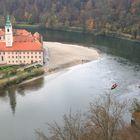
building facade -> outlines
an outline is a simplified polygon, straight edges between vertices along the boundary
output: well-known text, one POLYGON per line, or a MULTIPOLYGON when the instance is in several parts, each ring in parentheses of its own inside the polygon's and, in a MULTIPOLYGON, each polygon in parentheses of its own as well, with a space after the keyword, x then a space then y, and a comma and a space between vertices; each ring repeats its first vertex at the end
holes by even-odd
POLYGON ((44 53, 42 36, 38 33, 32 34, 29 32, 23 29, 13 29, 10 20, 9 16, 7 16, 6 22, 5 29, 0 29, 0 64, 10 64, 14 65, 27 64, 38 63, 42 65, 43 65, 43 58, 44 53))

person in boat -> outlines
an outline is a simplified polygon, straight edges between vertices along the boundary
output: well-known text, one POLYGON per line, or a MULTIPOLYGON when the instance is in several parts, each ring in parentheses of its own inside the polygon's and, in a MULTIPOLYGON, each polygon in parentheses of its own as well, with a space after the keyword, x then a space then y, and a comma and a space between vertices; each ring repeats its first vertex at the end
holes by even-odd
POLYGON ((111 90, 115 89, 118 85, 116 83, 112 85, 111 90))

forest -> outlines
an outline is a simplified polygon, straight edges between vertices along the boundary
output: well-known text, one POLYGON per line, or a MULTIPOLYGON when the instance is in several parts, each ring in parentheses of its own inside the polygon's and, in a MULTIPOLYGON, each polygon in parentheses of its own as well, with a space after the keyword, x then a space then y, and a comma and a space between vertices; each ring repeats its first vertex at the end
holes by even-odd
POLYGON ((32 24, 30 25, 36 24, 49 28, 70 28, 77 29, 85 31, 89 31, 91 32, 95 30, 97 31, 117 33, 130 35, 134 38, 138 38, 140 35, 140 0, 0 0, 0 27, 1 25, 2 27, 5 22, 4 20, 6 15, 9 14, 11 17, 14 26, 17 23, 28 24, 32 24))

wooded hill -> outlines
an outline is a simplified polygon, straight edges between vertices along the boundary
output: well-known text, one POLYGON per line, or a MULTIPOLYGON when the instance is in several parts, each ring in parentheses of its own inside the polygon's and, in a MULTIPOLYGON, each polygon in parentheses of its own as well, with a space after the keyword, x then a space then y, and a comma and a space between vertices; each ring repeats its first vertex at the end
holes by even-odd
POLYGON ((40 24, 44 26, 53 28, 57 28, 64 27, 62 28, 74 27, 79 28, 83 30, 86 30, 91 31, 96 28, 96 29, 104 31, 108 31, 122 33, 131 34, 135 39, 140 33, 140 0, 0 0, 0 24, 3 25, 4 23, 4 16, 6 16, 8 12, 12 17, 13 25, 17 22, 29 24, 40 24))

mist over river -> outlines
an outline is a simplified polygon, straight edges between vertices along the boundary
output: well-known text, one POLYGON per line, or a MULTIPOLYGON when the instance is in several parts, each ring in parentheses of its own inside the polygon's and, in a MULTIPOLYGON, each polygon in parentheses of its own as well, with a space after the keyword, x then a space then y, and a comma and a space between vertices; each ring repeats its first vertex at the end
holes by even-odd
POLYGON ((100 54, 100 59, 96 60, 89 63, 79 65, 66 69, 54 74, 49 75, 26 84, 13 87, 5 89, 4 91, 0 91, 0 140, 35 140, 35 129, 40 129, 47 133, 47 127, 46 123, 50 123, 54 121, 61 123, 63 115, 71 110, 74 112, 78 111, 85 112, 88 110, 89 102, 93 101, 98 97, 102 96, 107 93, 111 93, 112 94, 122 101, 127 99, 132 101, 135 97, 140 100, 140 89, 137 87, 140 86, 140 43, 119 39, 114 39, 114 38, 99 36, 101 37, 95 37, 92 35, 88 35, 77 33, 73 33, 53 31, 41 31, 44 36, 44 40, 49 41, 66 42, 64 43, 77 44, 82 45, 86 47, 93 47, 98 49, 100 54), (110 88, 115 81, 118 85, 117 89, 111 91, 110 88))

